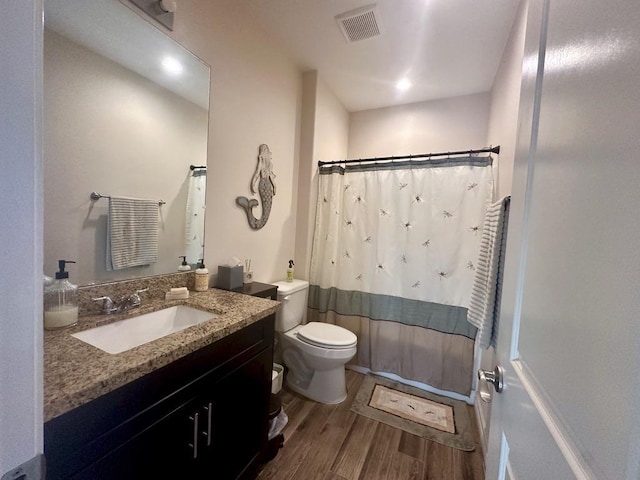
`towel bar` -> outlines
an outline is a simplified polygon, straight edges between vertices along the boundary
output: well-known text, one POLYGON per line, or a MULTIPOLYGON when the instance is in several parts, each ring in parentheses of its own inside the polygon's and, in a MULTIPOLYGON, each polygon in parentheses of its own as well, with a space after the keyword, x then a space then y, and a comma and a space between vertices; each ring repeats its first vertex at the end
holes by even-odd
MULTIPOLYGON (((111 198, 111 196, 109 195, 104 195, 94 191, 90 195, 90 199, 93 200, 98 200, 102 198, 111 198)), ((165 201, 161 200, 159 200, 158 203, 160 205, 165 205, 166 203, 165 201)))

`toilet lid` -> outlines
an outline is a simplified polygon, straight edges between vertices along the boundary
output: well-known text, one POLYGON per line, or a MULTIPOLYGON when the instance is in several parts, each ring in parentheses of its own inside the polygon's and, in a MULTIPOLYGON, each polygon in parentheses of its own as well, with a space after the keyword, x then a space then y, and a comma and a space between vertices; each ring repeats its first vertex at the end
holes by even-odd
POLYGON ((357 338, 355 334, 344 328, 330 324, 318 322, 310 322, 299 329, 297 333, 299 338, 311 344, 319 346, 339 348, 351 346, 357 343, 357 338))

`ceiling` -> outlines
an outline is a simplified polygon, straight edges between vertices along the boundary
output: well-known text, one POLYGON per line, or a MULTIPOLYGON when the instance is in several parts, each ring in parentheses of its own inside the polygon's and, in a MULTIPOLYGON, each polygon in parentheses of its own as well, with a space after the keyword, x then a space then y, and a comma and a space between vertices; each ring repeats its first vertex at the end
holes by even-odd
POLYGON ((209 92, 210 74, 209 67, 157 27, 136 14, 132 14, 132 9, 115 0, 46 0, 44 14, 46 27, 168 89, 205 109, 209 109, 209 92), (168 56, 180 63, 184 71, 179 75, 168 74, 161 66, 162 60, 168 56))
POLYGON ((317 69, 320 77, 350 112, 490 91, 518 6, 519 0, 235 0, 252 20, 285 48, 304 71, 317 69), (373 3, 377 4, 382 35, 351 43, 346 41, 334 16, 373 3), (414 85, 402 93, 394 86, 404 76, 414 85))

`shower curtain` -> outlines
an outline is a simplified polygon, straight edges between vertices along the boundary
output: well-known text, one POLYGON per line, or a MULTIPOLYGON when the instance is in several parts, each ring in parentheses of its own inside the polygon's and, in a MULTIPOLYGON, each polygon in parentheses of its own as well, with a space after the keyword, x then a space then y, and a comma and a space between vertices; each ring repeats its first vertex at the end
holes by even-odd
POLYGON ((358 337, 358 353, 352 362, 373 371, 390 373, 443 390, 470 395, 472 382, 473 346, 477 329, 466 320, 479 250, 485 211, 493 196, 492 157, 469 157, 321 167, 310 275, 309 320, 333 323, 353 331, 358 337))
POLYGON ((189 263, 195 263, 202 259, 204 254, 204 237, 206 198, 206 174, 207 172, 205 168, 199 168, 192 170, 189 181, 186 209, 185 224, 185 254, 189 263))

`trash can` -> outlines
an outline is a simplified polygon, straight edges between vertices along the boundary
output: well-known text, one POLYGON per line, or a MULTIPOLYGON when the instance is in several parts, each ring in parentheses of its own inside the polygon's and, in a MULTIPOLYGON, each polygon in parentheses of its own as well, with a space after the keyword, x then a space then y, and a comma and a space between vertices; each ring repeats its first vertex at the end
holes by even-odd
POLYGON ((269 461, 277 455, 279 449, 283 447, 284 443, 284 435, 281 433, 288 422, 288 418, 282 407, 280 398, 276 395, 272 394, 270 398, 269 413, 269 427, 267 448, 265 461, 269 461))

